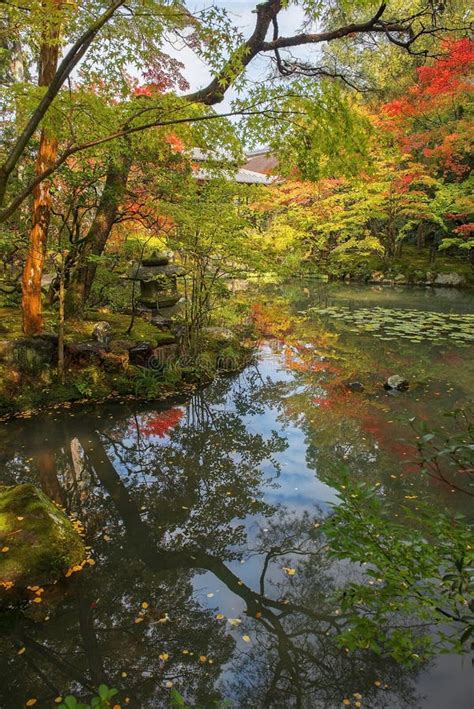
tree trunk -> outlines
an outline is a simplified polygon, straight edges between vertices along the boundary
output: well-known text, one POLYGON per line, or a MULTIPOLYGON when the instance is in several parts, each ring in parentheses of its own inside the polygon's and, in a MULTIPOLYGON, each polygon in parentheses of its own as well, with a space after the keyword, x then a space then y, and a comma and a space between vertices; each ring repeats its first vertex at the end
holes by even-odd
POLYGON ((424 248, 425 244, 425 237, 424 224, 423 222, 419 222, 417 230, 417 250, 420 251, 424 248))
MULTIPOLYGON (((48 180, 44 180, 35 189, 33 193, 32 224, 29 236, 29 245, 22 280, 22 298, 23 330, 26 335, 41 334, 43 327, 41 292, 41 285, 50 217, 51 196, 48 180)), ((40 49, 39 86, 49 86, 55 75, 58 63, 60 26, 59 21, 49 33, 47 38, 43 37, 43 43, 40 49)), ((57 155, 57 139, 44 127, 41 134, 35 169, 36 174, 40 174, 55 162, 57 155)))
POLYGON ((110 165, 101 199, 93 222, 77 256, 77 260, 71 272, 65 302, 66 312, 69 317, 79 317, 82 313, 88 300, 97 269, 97 264, 89 261, 89 256, 101 256, 105 248, 111 229, 117 218, 118 211, 123 199, 132 162, 131 153, 128 151, 110 165))

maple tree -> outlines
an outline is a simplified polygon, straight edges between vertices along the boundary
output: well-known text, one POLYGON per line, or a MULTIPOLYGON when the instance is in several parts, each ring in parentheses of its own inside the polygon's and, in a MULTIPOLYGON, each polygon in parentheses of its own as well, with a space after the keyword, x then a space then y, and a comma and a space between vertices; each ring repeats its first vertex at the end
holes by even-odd
MULTIPOLYGON (((351 124, 346 124, 347 135, 333 133, 328 146, 324 144, 314 118, 301 120, 282 154, 287 156, 295 146, 292 165, 296 168, 286 183, 277 185, 255 205, 262 217, 259 228, 266 234, 267 250, 288 273, 301 261, 303 266, 328 268, 328 260, 352 254, 381 254, 386 262, 400 254, 403 240, 415 240, 419 247, 429 244, 432 258, 437 250, 455 247, 465 253, 472 253, 474 243, 472 235, 474 206, 470 162, 472 151, 472 83, 469 77, 473 66, 474 43, 467 38, 443 41, 438 48, 441 56, 426 65, 417 67, 414 81, 402 94, 385 103, 352 104, 351 124), (336 161, 327 159, 325 151, 335 150, 336 140, 338 156, 336 161), (354 138, 362 134, 365 140, 356 140, 360 155, 354 152, 354 138)), ((345 105, 343 96, 338 106, 345 105)))
MULTIPOLYGON (((116 209, 125 190, 131 157, 129 137, 160 126, 220 119, 209 107, 221 101, 229 88, 245 80, 245 70, 258 54, 274 55, 279 73, 286 78, 306 74, 319 80, 323 76, 339 76, 322 66, 308 67, 307 61, 295 59, 289 52, 294 47, 332 42, 365 35, 378 36, 385 42, 411 51, 444 29, 431 9, 397 3, 390 7, 384 3, 367 8, 367 2, 353 4, 351 21, 347 21, 344 2, 328 7, 315 3, 303 8, 308 20, 326 23, 325 31, 303 31, 286 37, 279 32, 278 16, 287 8, 280 0, 270 0, 257 6, 254 29, 246 39, 235 29, 227 11, 212 7, 193 13, 184 6, 146 0, 146 13, 140 3, 92 1, 81 7, 50 0, 32 3, 32 8, 9 5, 5 25, 12 36, 7 43, 12 87, 6 94, 4 106, 10 120, 0 170, 0 197, 5 206, 0 218, 8 221, 34 192, 33 220, 23 281, 24 331, 31 333, 42 331, 41 283, 50 217, 50 179, 74 154, 113 142, 109 176, 103 187, 103 203, 98 211, 102 226, 96 239, 100 243, 108 238, 116 209), (178 36, 207 63, 213 76, 207 86, 180 96, 186 86, 181 62, 165 51, 167 42, 178 36), (35 81, 35 51, 40 46, 40 74, 35 81), (38 147, 36 169, 31 172, 30 149, 38 147), (144 84, 138 84, 129 68, 134 67, 143 75, 144 84), (43 136, 35 146, 40 127, 43 136)), ((256 103, 238 106, 234 114, 251 115, 266 113, 267 118, 280 115, 274 98, 269 94, 256 103)))

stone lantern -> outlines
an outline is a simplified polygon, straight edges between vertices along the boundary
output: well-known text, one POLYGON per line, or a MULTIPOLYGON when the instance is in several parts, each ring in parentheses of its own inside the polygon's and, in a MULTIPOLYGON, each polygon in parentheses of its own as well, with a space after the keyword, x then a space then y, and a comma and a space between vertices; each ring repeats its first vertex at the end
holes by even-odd
POLYGON ((167 254, 153 252, 151 256, 143 260, 138 264, 133 265, 129 276, 130 280, 138 281, 140 285, 140 295, 138 299, 138 305, 140 310, 145 313, 149 313, 152 317, 157 316, 168 317, 174 313, 175 307, 181 298, 177 288, 177 277, 184 275, 184 269, 171 263, 167 254))

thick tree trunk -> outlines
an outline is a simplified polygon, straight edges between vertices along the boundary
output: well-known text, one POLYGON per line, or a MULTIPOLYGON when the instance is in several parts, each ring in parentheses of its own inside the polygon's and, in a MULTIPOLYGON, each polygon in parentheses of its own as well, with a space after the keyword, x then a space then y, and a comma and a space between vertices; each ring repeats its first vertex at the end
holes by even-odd
POLYGON ((76 262, 70 273, 65 305, 67 316, 72 317, 78 317, 82 314, 90 293, 97 269, 97 264, 89 261, 89 256, 101 256, 104 250, 113 225, 117 218, 119 208, 123 200, 132 161, 131 155, 128 151, 110 165, 101 199, 93 222, 77 256, 76 262))
MULTIPOLYGON (((32 224, 29 236, 29 245, 22 280, 22 296, 23 332, 28 335, 41 333, 43 328, 41 293, 41 285, 50 219, 50 211, 51 201, 49 181, 44 179, 35 189, 33 193, 32 224)), ((60 27, 58 22, 40 48, 39 86, 49 86, 55 75, 58 63, 59 51, 59 37, 60 27)), ((44 127, 41 134, 35 169, 36 174, 40 174, 55 162, 57 155, 57 139, 44 127)))

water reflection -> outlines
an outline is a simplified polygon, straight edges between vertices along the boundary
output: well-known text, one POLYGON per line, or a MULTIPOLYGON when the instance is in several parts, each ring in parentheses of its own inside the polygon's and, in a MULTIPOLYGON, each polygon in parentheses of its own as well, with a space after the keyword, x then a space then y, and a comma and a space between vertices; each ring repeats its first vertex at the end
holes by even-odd
POLYGON ((337 582, 315 525, 320 516, 316 507, 301 514, 264 501, 265 491, 279 486, 280 458, 289 444, 281 432, 254 433, 247 420, 281 398, 273 383, 252 370, 239 381, 222 380, 209 392, 197 394, 190 403, 165 411, 106 410, 27 422, 16 455, 5 461, 7 482, 32 480, 84 521, 96 564, 63 587, 54 587, 40 608, 26 607, 3 616, 1 649, 4 672, 0 695, 2 706, 18 707, 31 695, 46 706, 69 689, 85 694, 101 681, 119 688, 132 706, 167 706, 171 681, 196 705, 210 707, 215 699, 229 697, 240 707, 338 706, 344 697, 359 693, 379 706, 415 706, 411 675, 390 661, 374 658, 369 652, 348 654, 335 643, 336 629, 345 623, 330 601, 337 582), (199 584, 211 575, 240 603, 239 617, 229 619, 214 610, 199 584), (250 584, 236 566, 247 559, 258 571, 250 584), (305 561, 296 575, 291 574, 293 560, 305 561), (246 403, 249 380, 254 394, 246 403), (19 647, 27 647, 21 657, 15 653, 19 647), (54 423, 54 441, 47 439, 54 423), (381 677, 381 689, 373 683, 381 677))
MULTIPOLYGON (((434 487, 428 479, 408 474, 413 448, 396 422, 397 414, 424 415, 432 406, 430 398, 442 387, 429 383, 396 400, 375 387, 385 367, 399 365, 399 353, 360 345, 360 339, 309 323, 301 311, 314 300, 314 293, 298 290, 272 302, 266 332, 259 363, 238 377, 220 379, 203 392, 171 407, 121 405, 59 413, 5 425, 0 432, 0 479, 3 483, 32 482, 84 522, 96 565, 45 592, 45 603, 1 614, 0 655, 1 668, 0 706, 12 709, 23 705, 27 697, 38 697, 38 706, 53 706, 54 697, 73 691, 84 698, 100 681, 119 688, 122 706, 168 707, 171 682, 195 706, 212 707, 215 700, 229 698, 237 708, 294 707, 327 709, 341 706, 344 698, 374 708, 424 706, 417 669, 407 669, 367 651, 348 653, 336 643, 337 630, 347 622, 336 606, 337 589, 355 570, 329 563, 318 525, 335 493, 330 486, 331 474, 343 463, 353 475, 378 484, 387 504, 395 508, 411 486, 435 501, 453 497, 448 489, 434 487), (345 380, 354 374, 365 377, 365 394, 348 393, 345 380)), ((441 390, 446 402, 463 400, 467 355, 454 367, 442 358, 460 354, 440 351, 439 356, 412 345, 404 364, 414 374, 429 360, 435 373, 454 388, 441 390)))

